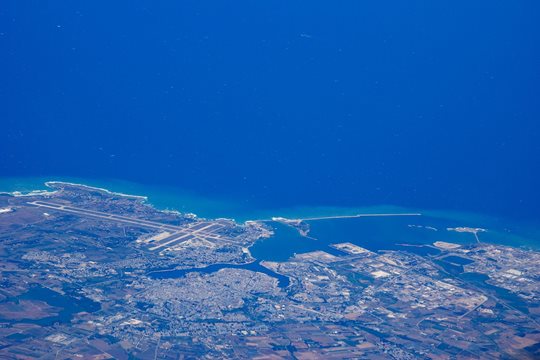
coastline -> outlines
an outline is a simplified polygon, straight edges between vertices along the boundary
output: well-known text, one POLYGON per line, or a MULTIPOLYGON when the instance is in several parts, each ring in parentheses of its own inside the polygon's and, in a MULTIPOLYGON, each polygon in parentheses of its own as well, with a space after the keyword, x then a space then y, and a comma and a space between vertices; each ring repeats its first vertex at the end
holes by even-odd
POLYGON ((81 187, 123 197, 139 199, 160 210, 195 215, 200 218, 225 219, 241 222, 265 220, 277 216, 289 218, 306 218, 326 216, 349 216, 361 213, 387 213, 410 212, 414 210, 392 205, 384 205, 357 207, 314 206, 298 206, 287 208, 271 208, 250 204, 240 199, 212 199, 174 188, 140 184, 119 180, 104 180, 57 177, 26 177, 20 178, 0 177, 0 193, 18 196, 55 193, 43 188, 63 184, 81 187))
POLYGON ((62 181, 48 181, 44 182, 45 186, 54 188, 54 186, 60 186, 65 185, 93 190, 105 193, 110 195, 129 198, 142 200, 145 201, 149 201, 147 196, 127 194, 119 192, 115 192, 104 188, 86 185, 86 184, 66 182, 62 181))
MULTIPOLYGON (((536 224, 513 222, 492 216, 464 211, 449 211, 430 209, 418 209, 387 205, 356 207, 308 206, 299 206, 288 208, 266 208, 252 204, 248 204, 239 199, 235 201, 231 199, 211 199, 178 189, 133 183, 120 180, 77 179, 73 178, 52 177, 25 177, 21 178, 5 177, 0 177, 0 193, 9 194, 15 196, 47 195, 55 193, 45 188, 63 184, 81 187, 123 197, 143 201, 160 211, 180 213, 203 219, 224 219, 231 220, 241 223, 271 218, 277 216, 291 219, 300 218, 308 218, 324 216, 349 216, 361 213, 422 213, 424 219, 434 218, 446 220, 452 227, 467 226, 487 228, 492 235, 499 239, 533 248, 540 248, 540 231, 536 224)), ((411 224, 415 225, 418 219, 411 219, 411 224)))

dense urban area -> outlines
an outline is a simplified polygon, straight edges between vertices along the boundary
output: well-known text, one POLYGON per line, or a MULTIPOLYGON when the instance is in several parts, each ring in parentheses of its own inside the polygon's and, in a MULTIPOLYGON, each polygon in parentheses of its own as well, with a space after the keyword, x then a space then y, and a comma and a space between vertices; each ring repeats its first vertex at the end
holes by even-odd
MULTIPOLYGON (((67 183, 49 183, 50 191, 0 196, 0 359, 177 359, 200 358, 305 359, 540 359, 540 253, 529 249, 477 242, 466 245, 441 241, 427 245, 431 251, 423 255, 414 252, 390 250, 374 252, 349 242, 331 244, 336 252, 315 251, 297 254, 285 262, 260 261, 251 255, 250 248, 258 239, 272 237, 272 228, 266 222, 250 221, 242 224, 226 219, 200 219, 193 215, 155 209, 141 197, 111 193, 105 190, 67 183)), ((309 231, 305 224, 288 221, 305 236, 309 231)), ((456 228, 448 230, 476 232, 484 229, 456 228)))

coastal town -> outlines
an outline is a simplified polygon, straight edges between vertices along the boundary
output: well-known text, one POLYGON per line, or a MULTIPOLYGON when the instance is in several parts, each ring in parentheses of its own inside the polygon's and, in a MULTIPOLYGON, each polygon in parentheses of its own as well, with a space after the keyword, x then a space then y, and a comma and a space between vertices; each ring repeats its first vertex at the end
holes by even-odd
MULTIPOLYGON (((249 221, 241 224, 229 219, 202 219, 190 214, 158 210, 147 203, 143 197, 112 193, 106 190, 68 183, 48 183, 50 191, 22 194, 0 194, 0 359, 188 359, 193 358, 308 359, 534 359, 540 356, 540 251, 477 241, 465 244, 439 241, 424 246, 431 251, 424 253, 402 250, 369 250, 354 243, 354 238, 331 244, 332 251, 324 249, 296 254, 286 261, 257 260, 249 250, 256 242, 273 236, 272 220, 295 227, 304 236, 309 237, 309 226, 304 221, 275 218, 270 221, 249 221)), ((472 233, 476 237, 486 229, 459 227, 447 231, 472 233)))

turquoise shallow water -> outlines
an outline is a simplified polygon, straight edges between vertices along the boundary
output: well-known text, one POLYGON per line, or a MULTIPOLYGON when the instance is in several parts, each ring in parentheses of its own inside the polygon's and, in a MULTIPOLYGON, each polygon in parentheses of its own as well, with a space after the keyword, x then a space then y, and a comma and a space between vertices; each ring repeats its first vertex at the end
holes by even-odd
POLYGON ((240 203, 236 203, 230 200, 222 200, 210 199, 172 187, 160 186, 144 185, 132 182, 113 179, 84 179, 71 177, 56 176, 52 177, 22 177, 18 178, 8 177, 0 177, 0 191, 9 192, 18 191, 25 192, 48 189, 44 183, 48 181, 61 181, 87 185, 95 187, 104 188, 114 192, 135 195, 147 196, 150 204, 160 209, 172 209, 184 212, 191 212, 203 217, 213 218, 222 217, 229 217, 236 218, 237 215, 245 214, 247 206, 240 203))
POLYGON ((356 218, 310 221, 311 231, 309 235, 315 239, 303 237, 293 228, 282 224, 273 222, 268 224, 274 229, 275 234, 272 238, 260 240, 251 249, 253 256, 260 259, 279 261, 283 261, 297 253, 320 250, 335 254, 340 252, 328 245, 344 242, 350 242, 372 251, 385 250, 398 250, 414 252, 423 255, 439 253, 436 249, 421 246, 432 244, 437 241, 442 241, 463 244, 475 243, 476 239, 473 234, 448 231, 447 228, 460 226, 485 227, 489 230, 478 234, 481 241, 506 245, 527 247, 540 249, 540 243, 533 238, 529 238, 504 229, 497 228, 496 223, 465 221, 458 219, 439 218, 427 215, 411 217, 378 217, 356 218))
POLYGON ((300 207, 283 209, 275 208, 265 208, 260 205, 237 199, 211 199, 175 188, 152 186, 117 180, 102 180, 61 177, 34 178, 0 178, 0 191, 29 191, 46 189, 44 182, 51 180, 79 183, 128 194, 147 196, 149 203, 160 209, 171 209, 183 212, 192 212, 202 217, 213 218, 222 217, 233 218, 239 221, 258 219, 266 219, 276 216, 295 218, 318 216, 349 215, 363 213, 421 212, 423 216, 405 217, 377 217, 310 221, 311 230, 310 235, 318 240, 303 237, 293 228, 274 222, 267 223, 274 228, 275 234, 272 238, 259 240, 251 249, 254 256, 260 260, 283 261, 297 253, 319 250, 336 252, 327 245, 340 242, 351 242, 371 250, 398 249, 425 253, 432 250, 424 248, 404 247, 399 244, 430 244, 436 241, 467 243, 475 241, 472 234, 447 231, 448 227, 468 226, 486 228, 487 232, 479 234, 481 241, 517 246, 540 248, 538 229, 534 224, 517 222, 475 213, 409 209, 396 206, 379 206, 348 208, 318 206, 300 207))
POLYGON ((49 176, 47 177, 0 177, 0 192, 11 192, 15 191, 28 192, 34 190, 43 190, 48 188, 43 184, 48 181, 61 181, 87 185, 107 189, 114 192, 135 195, 147 196, 149 203, 160 209, 168 209, 194 213, 201 217, 212 218, 224 217, 231 218, 241 222, 248 220, 269 219, 274 216, 293 217, 310 217, 317 216, 350 215, 361 213, 404 212, 411 212, 411 209, 388 205, 355 207, 333 207, 321 205, 317 206, 300 206, 289 208, 270 207, 242 198, 210 198, 170 186, 163 186, 147 185, 115 179, 85 179, 61 176, 49 176))

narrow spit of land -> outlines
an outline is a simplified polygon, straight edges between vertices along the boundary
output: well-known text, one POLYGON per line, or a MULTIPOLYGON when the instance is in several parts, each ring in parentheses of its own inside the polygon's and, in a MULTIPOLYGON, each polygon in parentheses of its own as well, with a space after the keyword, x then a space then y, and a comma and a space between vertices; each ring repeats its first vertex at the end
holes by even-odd
POLYGON ((419 213, 378 213, 374 214, 358 214, 354 215, 332 216, 328 216, 314 217, 298 219, 304 221, 326 220, 335 219, 349 218, 372 217, 380 217, 391 216, 389 217, 398 216, 420 216, 423 214, 419 213))
POLYGON ((302 218, 288 219, 284 218, 274 217, 270 219, 255 220, 261 222, 266 222, 277 221, 283 219, 294 221, 316 221, 320 220, 343 219, 351 218, 372 217, 384 217, 407 216, 421 216, 421 213, 368 213, 364 214, 348 215, 332 216, 328 216, 312 217, 302 218))

